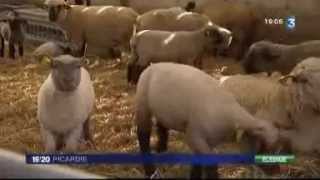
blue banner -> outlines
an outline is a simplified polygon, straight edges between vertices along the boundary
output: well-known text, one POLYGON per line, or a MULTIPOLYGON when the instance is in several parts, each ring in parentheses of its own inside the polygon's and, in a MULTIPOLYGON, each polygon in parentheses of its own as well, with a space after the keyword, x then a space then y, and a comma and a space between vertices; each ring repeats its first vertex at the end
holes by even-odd
POLYGON ((203 165, 226 164, 253 164, 255 161, 255 156, 251 154, 223 154, 219 155, 207 154, 173 154, 169 153, 153 154, 138 154, 116 153, 112 153, 108 154, 26 154, 26 163, 31 164, 144 164, 142 163, 151 164, 196 164, 203 165))

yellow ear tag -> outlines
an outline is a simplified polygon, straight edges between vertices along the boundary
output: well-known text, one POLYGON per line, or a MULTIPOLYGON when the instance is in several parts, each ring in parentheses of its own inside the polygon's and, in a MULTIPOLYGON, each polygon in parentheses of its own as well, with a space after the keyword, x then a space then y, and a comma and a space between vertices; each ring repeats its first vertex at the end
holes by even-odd
POLYGON ((45 56, 44 55, 41 59, 40 63, 45 65, 49 65, 51 60, 50 59, 49 57, 45 56))

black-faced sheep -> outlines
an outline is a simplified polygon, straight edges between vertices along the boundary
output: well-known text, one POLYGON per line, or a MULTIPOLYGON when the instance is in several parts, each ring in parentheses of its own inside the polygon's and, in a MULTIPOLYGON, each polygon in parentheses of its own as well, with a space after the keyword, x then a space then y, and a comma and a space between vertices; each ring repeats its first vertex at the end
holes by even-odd
POLYGON ((194 31, 181 31, 171 32, 167 31, 147 30, 138 33, 131 39, 131 61, 128 66, 128 82, 136 83, 141 72, 146 67, 151 63, 162 62, 173 62, 191 65, 200 68, 202 67, 202 57, 219 48, 226 48, 231 44, 232 38, 232 33, 228 30, 213 24, 194 31))
MULTIPOLYGON (((158 128, 158 143, 157 152, 163 152, 167 150, 168 130, 172 129, 178 131, 186 133, 187 143, 194 153, 211 153, 211 148, 226 141, 236 129, 246 129, 265 141, 269 146, 277 141, 278 130, 269 122, 264 120, 258 120, 254 117, 238 104, 232 94, 224 90, 219 87, 219 81, 215 80, 209 75, 196 68, 187 65, 171 63, 156 63, 148 67, 141 75, 138 82, 135 103, 135 122, 137 126, 137 133, 140 149, 142 153, 150 153, 150 137, 152 126, 152 117, 155 117, 158 128)), ((193 166, 191 173, 191 178, 201 178, 202 170, 202 166, 193 166)), ((205 172, 209 178, 217 177, 217 166, 212 167, 207 167, 205 172)), ((146 176, 150 176, 155 169, 153 165, 145 165, 146 176)))
POLYGON ((77 50, 73 55, 80 56, 84 55, 85 48, 84 44, 87 43, 88 47, 102 47, 111 50, 110 52, 113 53, 112 49, 120 49, 123 47, 128 47, 130 38, 132 36, 135 22, 138 15, 135 11, 130 8, 118 6, 90 6, 70 5, 62 0, 46 0, 45 4, 49 7, 49 17, 50 21, 55 22, 63 28, 66 32, 67 36, 71 43, 77 45, 77 50))
POLYGON ((86 140, 90 140, 89 125, 89 117, 94 107, 95 95, 89 73, 85 69, 81 67, 81 59, 73 57, 69 55, 63 55, 52 59, 51 64, 52 70, 49 76, 42 85, 38 94, 38 110, 37 114, 41 129, 41 133, 45 146, 45 151, 50 152, 60 150, 64 143, 66 151, 75 151, 77 148, 82 135, 83 135, 86 140))
POLYGON ((288 74, 295 66, 297 64, 303 60, 308 57, 320 57, 320 41, 315 40, 313 41, 308 41, 294 45, 279 44, 268 41, 260 41, 251 45, 246 55, 244 61, 243 59, 242 64, 246 72, 249 73, 266 72, 271 73, 274 71, 278 71, 284 74, 288 74))
POLYGON ((0 49, 0 57, 4 57, 5 49, 5 40, 8 44, 9 50, 9 58, 15 59, 15 54, 16 46, 18 46, 19 54, 21 56, 23 56, 24 52, 23 44, 25 39, 23 31, 23 26, 28 22, 24 19, 22 19, 16 11, 12 10, 13 11, 9 11, 5 18, 1 20, 0 27, 0 44, 1 42, 0 49))

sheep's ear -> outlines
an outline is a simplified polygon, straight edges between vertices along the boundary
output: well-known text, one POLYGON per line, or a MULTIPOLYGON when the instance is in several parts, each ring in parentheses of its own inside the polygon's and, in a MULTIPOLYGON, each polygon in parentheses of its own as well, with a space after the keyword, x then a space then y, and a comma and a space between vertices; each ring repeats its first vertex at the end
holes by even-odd
POLYGON ((89 61, 90 62, 88 58, 82 57, 80 60, 80 66, 82 66, 89 65, 89 61))
POLYGON ((48 61, 49 61, 50 67, 52 68, 56 68, 57 66, 57 62, 52 58, 48 56, 46 56, 48 61))

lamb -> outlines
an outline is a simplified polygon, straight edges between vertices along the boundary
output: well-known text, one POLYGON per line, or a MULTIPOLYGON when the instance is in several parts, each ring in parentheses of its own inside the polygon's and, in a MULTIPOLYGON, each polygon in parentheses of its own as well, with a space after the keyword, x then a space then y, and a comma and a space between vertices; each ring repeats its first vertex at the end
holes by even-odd
POLYGON ((50 152, 56 151, 62 149, 63 144, 65 144, 65 150, 73 152, 77 149, 81 135, 84 136, 85 140, 92 140, 90 135, 89 118, 90 114, 93 110, 95 98, 95 94, 89 73, 85 69, 81 67, 82 61, 78 58, 68 55, 62 55, 55 58, 51 59, 51 66, 52 70, 48 77, 42 85, 38 94, 38 107, 37 116, 40 123, 41 131, 45 146, 45 151, 50 152))
POLYGON ((249 73, 266 72, 270 73, 274 71, 278 71, 284 74, 288 74, 295 66, 297 64, 306 58, 311 56, 318 57, 320 56, 320 40, 314 40, 312 41, 306 41, 298 44, 292 45, 279 44, 268 41, 260 41, 251 45, 246 55, 244 61, 243 59, 242 64, 246 72, 249 73))
POLYGON ((232 40, 232 33, 226 29, 213 24, 194 31, 178 31, 174 32, 153 30, 146 30, 138 33, 131 39, 131 61, 128 66, 128 82, 136 83, 141 72, 146 67, 151 63, 162 62, 166 62, 166 61, 192 65, 201 68, 202 66, 202 56, 203 56, 216 49, 229 47, 232 40))
POLYGON ((212 23, 209 18, 205 15, 193 12, 188 12, 183 9, 179 7, 171 7, 173 8, 163 9, 156 9, 145 13, 139 16, 138 15, 136 26, 137 32, 144 30, 153 30, 174 31, 191 31, 199 29, 207 25, 212 23))
POLYGON ((33 55, 36 59, 40 60, 43 56, 56 57, 60 55, 66 54, 70 54, 71 52, 71 51, 70 47, 66 45, 66 46, 61 45, 55 42, 49 41, 51 42, 48 42, 44 43, 34 50, 33 55))
POLYGON ((74 56, 83 56, 85 52, 85 44, 87 44, 88 48, 93 47, 101 47, 109 49, 111 54, 114 55, 114 49, 121 49, 129 46, 130 37, 132 36, 135 22, 138 15, 135 11, 128 7, 114 6, 92 6, 70 5, 62 0, 46 0, 45 3, 49 8, 49 17, 50 21, 55 22, 65 30, 68 38, 71 43, 76 45, 74 56))
POLYGON ((23 26, 27 24, 27 21, 19 16, 19 15, 16 11, 12 10, 10 11, 9 11, 5 18, 0 20, 0 43, 1 47, 0 52, 0 57, 4 57, 5 49, 5 41, 9 42, 8 43, 9 49, 9 58, 15 59, 15 46, 18 46, 19 54, 21 56, 23 56, 24 52, 23 44, 25 39, 23 31, 23 26))
MULTIPOLYGON (((191 66, 187 65, 172 63, 157 63, 151 65, 142 73, 137 85, 135 104, 135 122, 137 126, 137 134, 141 153, 150 153, 150 137, 152 126, 152 122, 151 117, 155 117, 157 126, 158 144, 157 149, 158 153, 166 151, 167 147, 168 133, 170 129, 186 133, 186 140, 189 146, 194 153, 210 153, 211 148, 227 140, 234 130, 239 129, 246 129, 256 136, 264 140, 267 144, 272 146, 277 140, 278 130, 269 121, 263 120, 258 120, 242 108, 236 101, 232 94, 219 87, 219 82, 204 72, 191 66)), ((193 166, 191 172, 191 178, 201 178, 202 166, 193 166)), ((217 177, 217 166, 213 167, 206 167, 206 173, 208 178, 217 177)), ((153 165, 144 165, 146 176, 150 176, 155 168, 153 165)))

